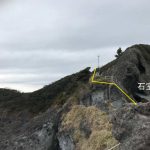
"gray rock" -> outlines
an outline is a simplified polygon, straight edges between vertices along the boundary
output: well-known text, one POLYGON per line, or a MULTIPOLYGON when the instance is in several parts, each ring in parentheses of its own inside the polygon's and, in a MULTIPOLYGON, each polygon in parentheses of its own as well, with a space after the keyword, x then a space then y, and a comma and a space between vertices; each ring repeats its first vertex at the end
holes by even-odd
POLYGON ((121 108, 123 105, 124 104, 127 102, 118 90, 114 87, 110 87, 107 85, 95 85, 91 91, 91 92, 86 95, 80 100, 80 104, 82 105, 89 106, 95 106, 103 111, 107 112, 108 113, 115 109, 121 108), (109 92, 110 90, 110 94, 109 92))
POLYGON ((113 124, 113 134, 116 139, 121 143, 120 148, 120 150, 149 150, 150 148, 150 103, 141 104, 143 103, 141 103, 137 105, 139 106, 130 105, 127 105, 121 109, 119 109, 114 113, 112 118, 111 119, 111 120, 113 124))
MULTIPOLYGON (((53 149, 53 150, 57 149, 56 144, 56 130, 55 123, 56 123, 54 118, 56 118, 56 114, 54 111, 48 110, 47 111, 33 118, 29 121, 24 124, 18 126, 19 131, 17 134, 12 132, 12 130, 10 133, 5 131, 6 127, 5 129, 4 127, 4 132, 7 133, 7 140, 1 140, 0 142, 1 150, 44 150, 53 149)), ((15 127, 14 129, 16 130, 15 127)), ((14 123, 15 125, 15 122, 14 123)))
POLYGON ((74 150, 75 148, 75 146, 71 137, 71 134, 63 133, 59 133, 58 135, 59 145, 60 149, 63 150, 74 150))

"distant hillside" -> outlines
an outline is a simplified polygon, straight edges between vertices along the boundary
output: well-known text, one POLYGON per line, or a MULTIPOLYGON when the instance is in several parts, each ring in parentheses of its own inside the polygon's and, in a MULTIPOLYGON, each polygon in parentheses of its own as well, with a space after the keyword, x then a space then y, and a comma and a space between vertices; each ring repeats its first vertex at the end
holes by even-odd
POLYGON ((31 93, 21 93, 17 91, 8 89, 0 89, 0 108, 2 108, 6 109, 11 112, 14 111, 14 112, 17 111, 29 110, 29 112, 33 113, 37 113, 41 111, 43 111, 50 107, 52 104, 57 105, 63 105, 69 97, 74 94, 78 88, 79 90, 81 85, 82 87, 82 84, 87 84, 89 80, 89 78, 91 74, 89 70, 91 68, 87 68, 79 72, 63 78, 49 85, 47 85, 41 89, 31 93))
POLYGON ((23 94, 18 91, 9 89, 0 88, 0 99, 1 103, 3 101, 10 101, 14 98, 19 97, 23 94))

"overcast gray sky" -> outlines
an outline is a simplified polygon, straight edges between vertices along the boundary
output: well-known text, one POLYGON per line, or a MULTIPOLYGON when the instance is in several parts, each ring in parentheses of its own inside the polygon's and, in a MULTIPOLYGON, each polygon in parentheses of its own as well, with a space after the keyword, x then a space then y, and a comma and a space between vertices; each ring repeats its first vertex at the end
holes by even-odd
POLYGON ((74 73, 88 66, 95 67, 97 64, 97 55, 100 55, 100 64, 103 65, 113 59, 116 51, 118 47, 122 47, 124 49, 132 45, 141 43, 150 44, 150 8, 149 10, 150 0, 127 0, 123 1, 119 0, 0 0, 0 87, 14 88, 21 91, 32 91, 41 88, 41 87, 69 74, 74 73))

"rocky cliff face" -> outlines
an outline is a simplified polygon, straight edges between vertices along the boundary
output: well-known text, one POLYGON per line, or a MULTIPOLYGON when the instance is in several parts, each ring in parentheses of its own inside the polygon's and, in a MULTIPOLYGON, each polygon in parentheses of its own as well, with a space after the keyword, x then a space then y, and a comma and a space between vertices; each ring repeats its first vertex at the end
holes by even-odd
POLYGON ((150 125, 150 107, 149 103, 150 91, 146 90, 141 92, 138 88, 138 82, 150 82, 150 46, 146 45, 136 45, 127 49, 120 57, 97 70, 101 76, 113 76, 113 80, 117 84, 137 102, 137 106, 133 105, 130 100, 121 93, 117 88, 113 86, 93 84, 90 83, 90 78, 92 74, 87 68, 75 74, 66 77, 33 93, 21 93, 14 91, 3 89, 0 90, 0 144, 1 150, 10 150, 14 149, 19 150, 106 150, 118 144, 121 144, 114 149, 125 150, 146 150, 150 149, 150 131, 149 133, 150 125))
MULTIPOLYGON (((80 99, 80 105, 83 105, 87 107, 93 106, 107 113, 110 118, 111 118, 113 126, 113 135, 117 141, 116 143, 120 143, 120 145, 114 149, 124 150, 128 149, 134 150, 132 149, 139 150, 150 149, 149 140, 149 134, 150 136, 149 129, 150 126, 149 121, 149 109, 150 107, 148 103, 149 91, 140 91, 138 88, 138 83, 142 82, 146 83, 150 81, 149 77, 150 73, 149 67, 150 63, 150 46, 144 45, 136 45, 127 49, 122 55, 122 56, 98 70, 102 76, 113 76, 116 84, 118 85, 135 100, 138 104, 137 106, 133 105, 130 100, 113 86, 99 85, 94 85, 90 86, 90 92, 86 93, 82 99, 80 99), (144 102, 147 104, 138 103, 140 102, 144 102), (127 102, 131 103, 126 106, 127 102), (141 112, 143 109, 143 113, 141 112)), ((64 145, 73 145, 68 148, 72 149, 82 149, 82 146, 78 148, 78 144, 80 145, 74 138, 74 133, 76 133, 76 129, 82 132, 79 126, 76 128, 72 127, 70 131, 64 129, 63 134, 59 131, 63 136, 59 136, 60 146, 62 150, 68 149, 64 145), (68 136, 69 140, 66 138, 68 136)), ((103 146, 97 149, 107 149, 105 143, 103 143, 103 146)), ((85 123, 84 129, 89 129, 89 125, 85 123)), ((87 141, 92 143, 92 140, 88 141, 88 137, 86 140, 87 141)), ((87 146, 86 149, 90 149, 90 146, 87 146)), ((98 148, 92 147, 93 150, 98 148)), ((85 122, 89 119, 87 118, 84 122, 85 122)), ((98 120, 99 117, 94 119, 98 120)), ((74 125, 75 121, 71 124, 74 125)), ((89 136, 92 136, 90 132, 89 136)), ((100 144, 100 138, 98 142, 100 144)), ((82 124, 82 121, 79 123, 82 124)))
POLYGON ((113 76, 116 83, 126 91, 136 100, 139 102, 142 101, 147 101, 150 99, 143 99, 138 95, 147 95, 147 98, 150 93, 150 91, 140 91, 138 88, 138 83, 142 82, 147 83, 150 81, 150 46, 148 45, 134 45, 134 46, 127 48, 127 49, 119 58, 108 64, 100 69, 101 74, 104 75, 111 75, 113 76))

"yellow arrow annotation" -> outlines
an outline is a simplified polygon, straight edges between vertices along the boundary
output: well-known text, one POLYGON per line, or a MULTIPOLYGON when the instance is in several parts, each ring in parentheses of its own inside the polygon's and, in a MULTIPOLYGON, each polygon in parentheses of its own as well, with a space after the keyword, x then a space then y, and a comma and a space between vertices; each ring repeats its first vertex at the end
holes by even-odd
POLYGON ((123 93, 134 105, 136 105, 138 104, 134 101, 136 100, 134 100, 122 89, 115 83, 113 82, 103 82, 102 80, 102 82, 94 80, 96 72, 96 67, 94 70, 94 73, 93 73, 91 82, 93 83, 102 84, 113 85, 123 93))

